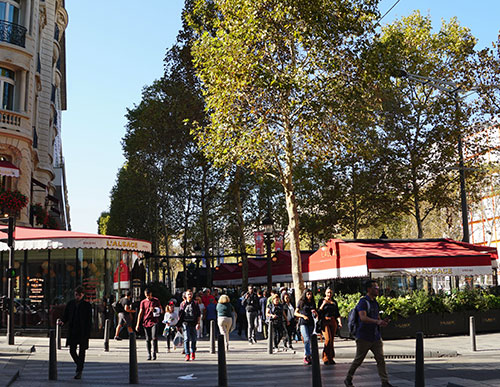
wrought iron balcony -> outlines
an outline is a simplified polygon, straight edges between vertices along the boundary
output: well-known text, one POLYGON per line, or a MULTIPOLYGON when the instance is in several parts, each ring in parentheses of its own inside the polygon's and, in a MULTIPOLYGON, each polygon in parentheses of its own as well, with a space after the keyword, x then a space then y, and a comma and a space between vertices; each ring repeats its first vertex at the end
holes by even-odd
POLYGON ((26 33, 27 29, 20 25, 3 20, 0 20, 0 41, 6 42, 23 47, 25 47, 25 43, 26 33))

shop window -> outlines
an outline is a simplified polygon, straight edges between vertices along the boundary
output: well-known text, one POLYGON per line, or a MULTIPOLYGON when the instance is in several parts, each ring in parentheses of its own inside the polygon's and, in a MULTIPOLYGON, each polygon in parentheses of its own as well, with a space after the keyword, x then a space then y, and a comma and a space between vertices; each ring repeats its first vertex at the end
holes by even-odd
POLYGON ((15 72, 11 70, 4 68, 0 67, 0 88, 1 94, 0 99, 0 105, 3 110, 14 110, 14 100, 15 78, 15 72))

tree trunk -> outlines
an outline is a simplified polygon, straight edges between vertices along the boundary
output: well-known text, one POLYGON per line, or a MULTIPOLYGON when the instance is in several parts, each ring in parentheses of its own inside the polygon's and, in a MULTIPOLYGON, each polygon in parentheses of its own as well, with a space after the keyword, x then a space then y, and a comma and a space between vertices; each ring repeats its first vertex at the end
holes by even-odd
POLYGON ((208 220, 206 190, 206 182, 208 170, 208 166, 204 166, 203 171, 202 181, 201 188, 201 201, 202 217, 203 239, 203 248, 205 256, 206 265, 207 273, 207 283, 208 287, 212 287, 212 271, 211 258, 209 258, 209 245, 208 224, 208 220))
POLYGON ((242 289, 246 289, 248 285, 248 258, 246 254, 246 247, 244 231, 244 227, 243 214, 240 191, 241 185, 241 170, 238 166, 235 172, 233 190, 234 188, 234 198, 236 206, 236 215, 238 226, 238 234, 239 249, 242 256, 242 289))
POLYGON ((418 239, 422 239, 424 234, 423 231, 420 207, 419 190, 414 180, 413 185, 414 209, 414 215, 417 225, 417 237, 418 239))

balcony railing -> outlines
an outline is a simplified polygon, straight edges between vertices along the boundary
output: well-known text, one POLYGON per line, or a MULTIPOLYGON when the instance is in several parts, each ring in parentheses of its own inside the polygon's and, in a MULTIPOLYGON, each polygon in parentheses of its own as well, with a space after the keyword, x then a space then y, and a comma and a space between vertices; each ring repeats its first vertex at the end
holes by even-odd
POLYGON ((7 42, 18 46, 25 47, 25 43, 26 33, 27 29, 20 25, 3 20, 0 20, 0 41, 7 42))
POLYGON ((23 117, 17 113, 9 111, 4 110, 0 110, 0 125, 3 124, 12 125, 10 126, 20 127, 23 117))

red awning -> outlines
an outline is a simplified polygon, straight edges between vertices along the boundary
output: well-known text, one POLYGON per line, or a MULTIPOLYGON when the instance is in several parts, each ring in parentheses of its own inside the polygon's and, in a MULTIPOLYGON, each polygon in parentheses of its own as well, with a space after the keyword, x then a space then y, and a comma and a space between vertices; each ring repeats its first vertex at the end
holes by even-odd
MULTIPOLYGON (((14 235, 16 250, 33 250, 54 249, 77 248, 89 248, 119 250, 125 250, 143 252, 151 252, 151 243, 146 241, 124 237, 94 234, 60 230, 34 228, 20 227, 16 227, 14 235)), ((8 250, 8 246, 4 243, 0 243, 0 251, 8 250)), ((0 238, 7 238, 5 233, 0 232, 0 238)))
POLYGON ((5 160, 0 160, 0 175, 4 176, 13 177, 19 177, 19 172, 20 174, 19 168, 10 162, 5 160))

